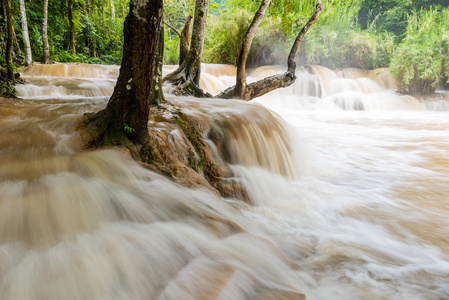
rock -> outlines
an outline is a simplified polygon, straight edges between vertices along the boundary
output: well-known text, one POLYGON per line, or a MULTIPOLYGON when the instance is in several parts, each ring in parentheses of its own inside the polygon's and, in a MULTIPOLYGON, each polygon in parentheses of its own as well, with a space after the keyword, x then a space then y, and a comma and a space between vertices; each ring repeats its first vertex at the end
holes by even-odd
POLYGON ((237 179, 229 178, 225 178, 219 181, 214 185, 223 197, 228 197, 242 200, 243 201, 248 204, 252 205, 254 203, 252 203, 248 194, 245 188, 237 179))

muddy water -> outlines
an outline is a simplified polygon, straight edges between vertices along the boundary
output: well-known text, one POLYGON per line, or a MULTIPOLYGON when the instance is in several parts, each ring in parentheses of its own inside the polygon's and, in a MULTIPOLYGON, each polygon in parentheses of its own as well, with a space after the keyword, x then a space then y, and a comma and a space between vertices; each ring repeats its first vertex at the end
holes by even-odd
MULTIPOLYGON (((172 98, 215 117, 215 126, 224 130, 231 123, 236 125, 225 133, 231 148, 228 159, 234 171, 245 184, 255 205, 251 207, 201 191, 182 188, 156 174, 140 168, 122 154, 112 150, 82 152, 74 125, 83 112, 102 109, 113 87, 118 68, 108 67, 56 65, 51 71, 41 67, 24 71, 30 84, 18 88, 25 103, 19 114, 0 118, 0 299, 301 299, 301 292, 311 299, 449 299, 449 181, 449 125, 447 97, 443 94, 426 100, 396 95, 387 70, 363 71, 346 69, 335 71, 313 65, 299 69, 295 85, 247 104, 236 102, 218 102, 172 98), (267 121, 257 125, 250 118, 258 117, 267 121), (273 114, 259 105, 271 108, 273 114)), ((232 83, 234 68, 226 66, 205 66, 202 86, 212 93, 232 83)), ((281 71, 276 67, 265 67, 254 71, 252 80, 281 71)))

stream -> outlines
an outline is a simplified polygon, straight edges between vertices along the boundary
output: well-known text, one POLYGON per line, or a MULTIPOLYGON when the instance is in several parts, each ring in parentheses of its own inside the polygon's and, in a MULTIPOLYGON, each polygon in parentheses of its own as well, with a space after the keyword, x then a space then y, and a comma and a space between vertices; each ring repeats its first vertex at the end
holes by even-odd
MULTIPOLYGON (((310 300, 319 299, 449 299, 449 94, 443 90, 434 96, 420 99, 397 94, 387 69, 368 71, 353 69, 330 70, 319 66, 300 66, 294 86, 276 91, 250 102, 192 99, 167 96, 168 101, 203 107, 210 115, 238 116, 249 125, 236 128, 235 138, 228 140, 235 157, 230 167, 245 187, 254 205, 250 206, 233 199, 219 197, 207 190, 184 188, 160 175, 141 167, 122 152, 113 149, 86 151, 81 148, 77 124, 83 113, 103 109, 112 93, 119 70, 118 66, 58 64, 31 66, 22 76, 29 83, 16 87, 24 104, 19 113, 0 118, 0 299, 196 299, 303 299, 302 293, 310 300), (250 117, 241 113, 242 108, 251 108, 274 117, 262 127, 253 126, 250 117), (227 222, 242 229, 238 231, 230 229, 227 222)), ((203 65, 201 87, 214 95, 235 82, 235 67, 220 65, 203 65)), ((265 66, 252 71, 249 80, 255 80, 283 71, 279 66, 265 66)), ((166 65, 164 73, 174 68, 166 65)))

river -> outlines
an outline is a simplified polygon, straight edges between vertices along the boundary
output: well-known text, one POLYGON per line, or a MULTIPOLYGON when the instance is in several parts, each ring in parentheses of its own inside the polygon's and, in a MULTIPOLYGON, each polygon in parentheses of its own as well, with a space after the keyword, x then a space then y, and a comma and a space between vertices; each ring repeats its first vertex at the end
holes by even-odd
MULTIPOLYGON (((24 78, 30 83, 17 88, 24 104, 17 112, 0 120, 0 299, 302 299, 302 294, 311 299, 449 299, 449 96, 442 91, 436 96, 421 99, 395 94, 393 81, 386 70, 367 71, 348 69, 334 71, 318 66, 299 67, 297 81, 292 87, 274 92, 248 103, 229 101, 207 100, 167 97, 170 101, 205 107, 211 113, 237 115, 242 107, 255 107, 264 112, 269 108, 273 117, 265 127, 279 127, 288 139, 285 152, 271 146, 282 140, 272 131, 248 126, 240 137, 230 141, 235 155, 231 168, 246 188, 254 205, 250 206, 234 199, 218 197, 208 191, 184 188, 157 174, 142 168, 121 152, 112 149, 89 151, 82 150, 76 125, 83 112, 97 111, 106 105, 118 74, 118 66, 59 65, 35 66, 25 71, 24 78), (250 128, 256 142, 249 144, 245 138, 250 128)), ((213 94, 234 82, 235 68, 228 66, 204 65, 201 86, 213 94)), ((282 71, 278 66, 254 69, 250 81, 282 71)))

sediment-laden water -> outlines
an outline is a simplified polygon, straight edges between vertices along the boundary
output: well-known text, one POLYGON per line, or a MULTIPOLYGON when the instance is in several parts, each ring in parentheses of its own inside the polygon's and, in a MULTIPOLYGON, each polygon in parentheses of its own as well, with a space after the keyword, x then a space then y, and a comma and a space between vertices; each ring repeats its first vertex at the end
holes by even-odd
MULTIPOLYGON (((168 98, 185 106, 200 107, 203 113, 217 115, 216 126, 226 118, 239 124, 227 134, 233 171, 245 185, 253 203, 252 207, 233 199, 223 199, 207 191, 186 189, 157 174, 142 168, 122 153, 114 150, 82 151, 75 126, 83 113, 103 108, 113 90, 118 67, 61 65, 31 67, 23 75, 30 83, 17 89, 25 104, 15 113, 0 119, 0 299, 301 299, 303 293, 309 299, 449 299, 449 101, 444 93, 425 99, 396 95, 393 83, 386 70, 365 71, 348 69, 333 71, 317 66, 300 67, 295 86, 269 94, 248 104, 237 101, 221 101, 215 106, 211 100, 168 98), (268 121, 257 125, 251 120, 258 116, 268 121), (249 105, 254 114, 241 114, 249 105)), ((201 86, 214 94, 233 83, 234 67, 205 65, 201 86)), ((279 67, 261 67, 252 73, 252 80, 281 71, 279 67)))

